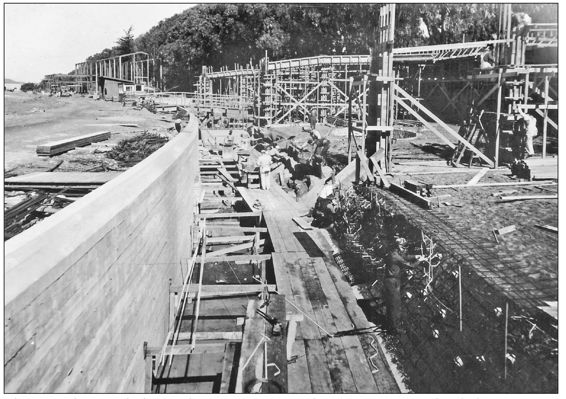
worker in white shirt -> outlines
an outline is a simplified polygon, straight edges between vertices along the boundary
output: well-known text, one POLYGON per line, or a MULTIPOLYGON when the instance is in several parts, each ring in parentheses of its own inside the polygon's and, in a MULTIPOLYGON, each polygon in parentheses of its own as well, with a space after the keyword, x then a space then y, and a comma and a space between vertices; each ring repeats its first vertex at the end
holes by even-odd
POLYGON ((261 154, 258 158, 257 163, 259 168, 260 176, 260 187, 265 190, 268 190, 270 187, 271 175, 270 177, 271 167, 272 162, 271 157, 264 149, 261 154))
POLYGON ((536 118, 531 115, 524 113, 520 107, 516 107, 515 109, 519 117, 520 124, 521 128, 520 129, 521 133, 520 134, 524 135, 524 151, 527 157, 533 156, 535 154, 533 146, 533 138, 538 135, 537 122, 536 118))

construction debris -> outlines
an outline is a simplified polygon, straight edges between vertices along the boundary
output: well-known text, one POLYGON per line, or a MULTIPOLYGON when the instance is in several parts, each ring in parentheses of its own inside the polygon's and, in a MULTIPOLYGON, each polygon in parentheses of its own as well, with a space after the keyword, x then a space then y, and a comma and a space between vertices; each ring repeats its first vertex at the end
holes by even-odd
POLYGON ((515 231, 516 229, 515 225, 512 225, 504 227, 497 229, 495 229, 495 231, 498 235, 502 235, 515 231))
POLYGON ((143 134, 127 139, 121 141, 110 151, 106 153, 106 157, 118 161, 120 166, 133 166, 147 157, 168 142, 169 138, 145 132, 143 134))

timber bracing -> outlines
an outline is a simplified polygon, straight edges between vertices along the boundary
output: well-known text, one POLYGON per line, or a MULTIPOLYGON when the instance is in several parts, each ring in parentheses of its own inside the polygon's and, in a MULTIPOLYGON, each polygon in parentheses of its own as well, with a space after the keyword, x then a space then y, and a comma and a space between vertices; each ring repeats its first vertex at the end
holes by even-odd
POLYGON ((111 79, 120 81, 131 84, 150 86, 156 82, 153 69, 154 62, 148 54, 144 52, 135 52, 98 60, 81 62, 75 65, 75 75, 89 76, 90 91, 98 91, 99 79, 111 79))

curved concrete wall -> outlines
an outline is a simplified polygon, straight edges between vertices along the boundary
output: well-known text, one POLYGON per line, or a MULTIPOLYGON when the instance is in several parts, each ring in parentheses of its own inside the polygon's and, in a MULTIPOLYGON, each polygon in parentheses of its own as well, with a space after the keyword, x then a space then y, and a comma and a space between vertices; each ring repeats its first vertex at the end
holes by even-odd
POLYGON ((5 392, 143 392, 145 368, 143 341, 153 346, 164 343, 169 321, 169 283, 181 283, 182 269, 190 253, 190 235, 198 178, 198 122, 191 116, 191 122, 179 135, 138 165, 54 215, 5 243, 5 392))

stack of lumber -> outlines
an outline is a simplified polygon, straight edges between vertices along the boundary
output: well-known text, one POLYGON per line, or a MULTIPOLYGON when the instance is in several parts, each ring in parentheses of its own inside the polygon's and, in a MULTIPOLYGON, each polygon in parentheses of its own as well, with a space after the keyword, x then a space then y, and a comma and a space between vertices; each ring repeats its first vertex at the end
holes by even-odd
POLYGON ((79 136, 78 136, 62 140, 49 142, 47 143, 38 145, 36 151, 39 156, 51 156, 63 153, 79 147, 85 146, 95 142, 103 141, 109 139, 111 135, 110 131, 102 131, 79 136))
POLYGON ((524 161, 527 165, 529 169, 530 174, 529 176, 530 180, 535 180, 558 179, 558 157, 547 157, 545 158, 533 158, 525 159, 524 161))

